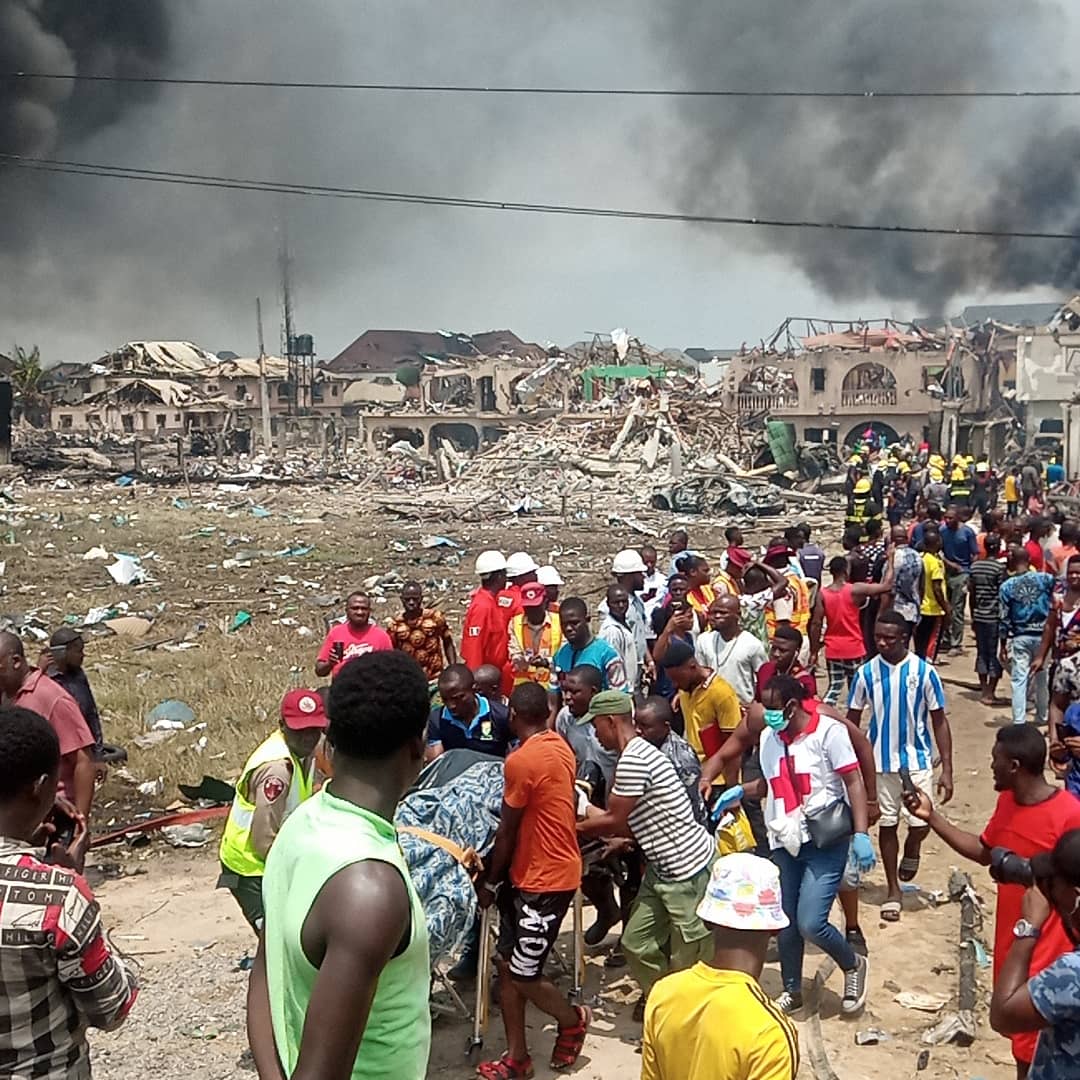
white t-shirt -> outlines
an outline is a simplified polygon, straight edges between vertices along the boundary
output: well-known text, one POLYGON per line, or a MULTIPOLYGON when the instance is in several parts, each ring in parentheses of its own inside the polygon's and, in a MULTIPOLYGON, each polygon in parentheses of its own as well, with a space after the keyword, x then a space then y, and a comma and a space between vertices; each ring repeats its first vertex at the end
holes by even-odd
POLYGON ((696 658, 700 664, 715 671, 733 687, 741 704, 745 705, 754 700, 757 674, 768 658, 764 646, 756 636, 746 631, 740 631, 731 641, 725 641, 718 631, 710 630, 699 634, 695 646, 696 658))
POLYGON ((608 613, 604 615, 596 636, 612 646, 622 659, 626 677, 632 691, 637 688, 639 671, 638 652, 633 631, 627 626, 618 621, 608 613))
MULTIPOLYGON (((787 745, 783 734, 766 728, 760 738, 760 766, 767 784, 765 816, 766 823, 800 810, 812 813, 823 809, 840 799, 849 800, 843 775, 860 767, 845 726, 840 720, 819 713, 802 733, 787 745)), ((770 831, 769 839, 772 849, 781 846, 770 831)), ((809 841, 809 832, 802 823, 803 842, 809 841)))

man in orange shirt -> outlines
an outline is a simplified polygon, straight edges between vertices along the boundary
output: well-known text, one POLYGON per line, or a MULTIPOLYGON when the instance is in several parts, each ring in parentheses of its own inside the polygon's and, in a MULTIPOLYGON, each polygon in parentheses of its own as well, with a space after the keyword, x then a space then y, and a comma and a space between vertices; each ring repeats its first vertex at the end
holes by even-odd
POLYGON ((589 1008, 572 1006, 543 972, 544 963, 557 938, 563 920, 581 880, 582 866, 576 833, 575 758, 566 741, 548 727, 549 706, 547 692, 537 682, 518 685, 511 697, 511 730, 521 743, 506 759, 504 796, 499 827, 487 870, 477 881, 479 905, 486 909, 497 897, 501 926, 497 945, 501 1009, 509 1050, 500 1059, 482 1063, 476 1072, 486 1080, 514 1080, 533 1076, 534 1068, 526 1043, 525 1006, 529 1001, 556 1020, 559 1028, 550 1064, 555 1070, 573 1066, 581 1051, 591 1016, 589 1008))
POLYGON ((485 664, 495 665, 502 673, 502 693, 508 696, 513 686, 513 673, 509 662, 508 643, 508 629, 511 618, 522 610, 519 600, 507 589, 507 561, 500 551, 484 551, 476 558, 475 571, 480 581, 479 588, 473 593, 465 616, 459 659, 474 672, 485 664))

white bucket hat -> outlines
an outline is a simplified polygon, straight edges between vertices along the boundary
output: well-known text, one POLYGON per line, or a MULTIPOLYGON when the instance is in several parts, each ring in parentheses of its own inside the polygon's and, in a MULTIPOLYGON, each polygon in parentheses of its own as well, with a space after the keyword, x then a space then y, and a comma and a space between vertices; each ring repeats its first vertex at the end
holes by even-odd
POLYGON ((716 859, 705 896, 697 908, 697 914, 706 923, 739 930, 758 931, 778 931, 789 926, 789 920, 782 910, 779 871, 771 861, 749 853, 736 853, 716 859))

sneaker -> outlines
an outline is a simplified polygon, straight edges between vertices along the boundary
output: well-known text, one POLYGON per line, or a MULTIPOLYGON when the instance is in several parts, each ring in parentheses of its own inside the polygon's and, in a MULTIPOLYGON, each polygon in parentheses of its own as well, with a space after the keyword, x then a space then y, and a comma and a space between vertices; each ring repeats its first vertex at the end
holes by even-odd
POLYGON ((867 985, 868 975, 868 959, 864 956, 856 955, 856 967, 850 971, 844 973, 844 991, 841 1006, 841 1012, 845 1015, 852 1015, 861 1011, 865 1005, 868 989, 867 985))
POLYGON ((864 957, 868 956, 868 947, 864 936, 860 928, 854 928, 846 931, 846 939, 847 943, 857 955, 864 957))
POLYGON ((793 993, 785 990, 775 999, 775 1003, 779 1009, 787 1015, 790 1015, 802 1009, 803 1005, 803 998, 801 992, 793 993))

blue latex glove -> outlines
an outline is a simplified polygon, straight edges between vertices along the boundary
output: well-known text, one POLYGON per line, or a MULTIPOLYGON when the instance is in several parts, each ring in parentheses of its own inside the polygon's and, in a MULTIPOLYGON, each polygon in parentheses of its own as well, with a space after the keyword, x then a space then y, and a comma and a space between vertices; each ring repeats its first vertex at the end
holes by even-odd
POLYGON ((863 873, 871 871, 876 866, 876 858, 870 837, 865 833, 855 833, 852 842, 852 849, 859 871, 863 873))
POLYGON ((710 808, 710 816, 714 823, 719 821, 725 810, 742 799, 744 792, 742 784, 737 784, 717 794, 710 808))

